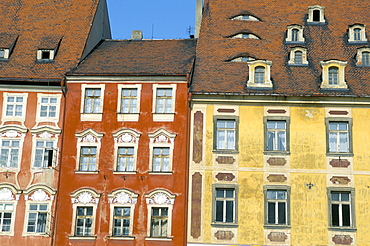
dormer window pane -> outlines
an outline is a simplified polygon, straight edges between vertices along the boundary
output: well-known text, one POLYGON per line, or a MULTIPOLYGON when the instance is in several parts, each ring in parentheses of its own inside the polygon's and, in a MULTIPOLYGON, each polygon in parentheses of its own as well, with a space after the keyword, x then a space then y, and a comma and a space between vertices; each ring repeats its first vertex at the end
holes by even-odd
POLYGON ((314 10, 313 13, 313 21, 316 22, 320 22, 320 10, 314 10))
POLYGON ((370 64, 370 52, 363 52, 362 55, 362 62, 364 66, 369 66, 370 64))
POLYGON ((261 66, 257 67, 255 69, 255 83, 264 83, 265 81, 264 76, 265 78, 265 68, 261 66))
POLYGON ((42 51, 41 58, 42 59, 50 59, 50 51, 42 51))
POLYGON ((302 58, 302 54, 304 54, 300 51, 297 51, 293 54, 295 54, 294 57, 294 63, 297 64, 302 64, 303 59, 302 58))
POLYGON ((292 32, 292 42, 298 42, 298 38, 299 30, 297 29, 293 29, 292 32))
POLYGON ((334 85, 334 84, 338 84, 338 68, 336 67, 330 67, 329 70, 329 84, 334 85))
POLYGON ((361 29, 359 28, 355 28, 354 31, 354 40, 357 41, 361 41, 361 29))
POLYGON ((5 54, 5 51, 2 49, 0 49, 0 58, 4 58, 5 54))

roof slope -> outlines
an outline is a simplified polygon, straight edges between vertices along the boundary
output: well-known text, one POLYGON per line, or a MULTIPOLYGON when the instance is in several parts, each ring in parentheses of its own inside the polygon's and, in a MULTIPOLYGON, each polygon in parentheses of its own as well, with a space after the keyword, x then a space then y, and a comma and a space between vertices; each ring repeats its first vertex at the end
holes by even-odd
POLYGON ((347 1, 332 0, 320 1, 280 0, 276 1, 264 0, 235 0, 231 1, 219 0, 206 0, 198 43, 193 82, 191 89, 192 93, 220 93, 282 95, 313 95, 322 96, 331 95, 364 96, 370 95, 370 67, 356 67, 355 60, 357 49, 369 45, 369 43, 355 44, 348 44, 347 39, 348 27, 358 22, 370 27, 370 5, 368 1, 359 0, 347 1), (257 59, 272 61, 271 76, 273 83, 273 90, 248 89, 246 85, 248 78, 248 64, 244 62, 232 62, 228 60, 246 52, 257 59), (349 90, 320 90, 321 70, 320 61, 335 59, 348 62, 345 71, 345 77, 349 90), (304 26, 305 43, 301 45, 306 47, 309 65, 300 67, 288 66, 290 48, 296 45, 285 44, 287 25, 298 24, 304 26), (325 8, 326 25, 307 25, 308 7, 319 4, 325 8), (262 40, 252 39, 230 38, 233 34, 246 31, 253 33, 262 40), (243 13, 249 13, 262 21, 231 20, 230 18, 243 13))
POLYGON ((5 36, 0 43, 5 49, 8 44, 14 42, 8 37, 18 37, 15 44, 9 59, 0 61, 0 79, 14 78, 19 79, 46 79, 61 78, 66 71, 76 66, 84 50, 86 41, 88 37, 99 2, 99 0, 34 0, 30 1, 10 0, 0 0, 0 9, 2 10, 0 30, 1 36, 5 36), (59 47, 56 54, 54 61, 47 63, 36 62, 36 54, 38 49, 48 48, 59 47))
POLYGON ((192 68, 195 55, 196 40, 192 39, 185 39, 183 40, 105 40, 80 64, 78 68, 73 70, 68 74, 81 75, 87 74, 102 75, 185 75, 190 73, 192 68))

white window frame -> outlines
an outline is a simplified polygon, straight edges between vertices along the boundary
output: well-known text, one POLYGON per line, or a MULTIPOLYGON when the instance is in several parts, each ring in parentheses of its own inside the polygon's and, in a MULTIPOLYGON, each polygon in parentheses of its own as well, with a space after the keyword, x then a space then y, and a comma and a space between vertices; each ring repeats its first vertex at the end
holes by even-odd
POLYGON ((313 6, 309 6, 308 9, 308 16, 307 23, 314 24, 324 24, 325 22, 325 17, 324 13, 325 7, 317 5, 313 6), (314 21, 314 11, 320 11, 319 21, 314 21))
POLYGON ((135 122, 138 121, 140 113, 141 92, 142 86, 141 84, 124 84, 126 85, 119 84, 118 87, 118 91, 117 116, 117 120, 120 121, 131 121, 135 122), (122 90, 124 89, 135 89, 137 90, 137 94, 136 98, 137 102, 136 107, 136 113, 123 113, 121 112, 122 100, 122 90))
MULTIPOLYGON (((43 148, 41 147, 37 147, 37 142, 40 141, 52 141, 54 146, 50 147, 44 147, 45 151, 52 150, 52 166, 50 166, 50 167, 53 167, 57 166, 58 162, 58 157, 59 153, 58 144, 59 135, 61 132, 61 130, 47 127, 41 127, 43 128, 35 129, 31 129, 31 132, 33 136, 32 160, 32 169, 38 170, 35 169, 38 169, 48 168, 49 166, 45 166, 37 167, 35 165, 36 152, 36 148, 43 148)), ((50 157, 48 155, 48 161, 50 157)))
POLYGON ((27 201, 26 204, 26 211, 25 222, 24 235, 28 235, 37 236, 37 235, 42 236, 48 235, 50 232, 48 232, 48 228, 50 227, 50 209, 51 203, 49 202, 35 202, 27 201), (38 228, 37 223, 39 216, 38 218, 39 213, 46 213, 45 224, 45 231, 43 232, 37 232, 37 228, 38 228), (35 229, 36 231, 32 232, 29 232, 28 229, 28 225, 30 218, 31 217, 29 217, 31 213, 36 213, 37 215, 35 229), (45 212, 40 210, 39 209, 35 211, 33 209, 31 212, 30 207, 31 205, 35 205, 38 206, 42 205, 47 206, 47 210, 46 208, 45 212))
POLYGON ((124 238, 127 240, 132 240, 134 239, 133 234, 133 228, 135 209, 137 202, 138 195, 131 191, 126 189, 122 189, 114 191, 110 194, 108 194, 108 202, 110 205, 110 217, 109 230, 111 235, 110 238, 113 239, 117 239, 124 238), (130 208, 130 216, 129 221, 130 219, 129 231, 128 235, 121 236, 117 236, 113 234, 114 226, 114 212, 116 207, 126 207, 130 208))
POLYGON ((101 144, 101 140, 103 136, 103 134, 98 133, 91 129, 88 129, 80 133, 76 133, 77 141, 77 146, 76 171, 74 172, 82 174, 97 173, 99 169, 99 161, 101 144), (84 171, 80 170, 81 152, 81 148, 84 147, 95 147, 96 149, 96 169, 93 171, 84 171))
POLYGON ((307 49, 303 47, 292 47, 290 51, 290 58, 288 62, 289 65, 296 66, 304 66, 308 65, 307 54, 307 49), (302 52, 302 63, 296 63, 295 56, 296 56, 295 52, 296 52, 298 51, 302 52))
POLYGON ((174 142, 176 135, 176 134, 171 133, 163 129, 160 129, 153 133, 148 133, 150 140, 149 149, 150 147, 150 163, 149 161, 150 169, 150 174, 172 174, 173 166, 173 160, 174 142), (154 171, 153 168, 153 160, 154 148, 169 148, 169 164, 168 171, 154 171))
POLYGON ((102 119, 103 112, 104 98, 105 84, 98 84, 100 85, 92 84, 82 84, 81 87, 81 107, 80 109, 81 121, 101 121, 102 119), (100 89, 101 94, 100 95, 100 108, 98 113, 85 113, 85 94, 87 89, 100 89))
POLYGON ((18 191, 15 187, 9 184, 4 184, 0 185, 0 204, 11 204, 13 207, 11 220, 10 229, 9 231, 5 232, 2 231, 1 226, 0 229, 0 235, 14 236, 14 230, 16 215, 17 207, 19 198, 22 191, 18 191))
POLYGON ((321 61, 320 64, 322 67, 322 82, 320 87, 322 88, 333 89, 346 89, 348 88, 347 84, 345 80, 345 67, 348 63, 344 61, 334 60, 330 60, 328 61, 321 61), (338 83, 336 84, 329 84, 329 68, 331 68, 332 67, 337 67, 338 69, 338 83))
POLYGON ((1 59, 8 59, 10 54, 10 49, 6 48, 0 48, 0 51, 4 52, 3 53, 2 57, 1 55, 0 58, 1 59))
POLYGON ((147 236, 146 240, 161 240, 168 241, 172 240, 172 213, 175 200, 176 196, 172 194, 165 190, 159 189, 160 190, 155 190, 150 193, 147 195, 145 195, 147 207, 147 236), (167 218, 167 235, 158 237, 156 236, 152 236, 151 233, 152 229, 151 225, 152 213, 152 209, 154 208, 168 208, 167 213, 168 211, 167 218))
POLYGON ((12 93, 4 92, 3 95, 3 121, 15 121, 24 123, 25 121, 26 115, 27 101, 28 97, 28 93, 12 93), (22 115, 20 116, 7 116, 6 114, 8 102, 7 101, 9 97, 21 97, 23 98, 22 107, 22 115))
POLYGON ((366 32, 365 25, 359 24, 355 24, 351 26, 349 26, 348 33, 348 42, 351 43, 367 42, 366 32), (358 40, 356 40, 355 35, 355 29, 360 29, 360 39, 358 40))
POLYGON ((176 94, 177 84, 153 84, 152 88, 153 90, 153 102, 152 100, 153 106, 152 111, 153 117, 153 121, 157 122, 160 121, 166 122, 170 122, 174 121, 174 117, 176 110, 175 105, 176 107, 175 101, 176 103, 176 94), (168 113, 157 113, 156 111, 157 93, 157 89, 172 89, 172 103, 171 108, 172 106, 172 112, 168 113))
POLYGON ((252 33, 238 33, 232 36, 230 37, 234 39, 240 38, 238 39, 254 39, 258 40, 262 39, 260 38, 254 34, 252 33))
POLYGON ((9 167, 8 164, 5 168, 0 166, 0 171, 6 171, 10 169, 13 170, 19 170, 20 168, 21 163, 22 159, 23 147, 24 140, 27 130, 27 129, 19 127, 12 126, 8 127, 4 127, 0 128, 0 155, 1 153, 2 142, 5 140, 15 140, 19 141, 19 145, 18 160, 17 167, 9 167))
POLYGON ((286 42, 289 43, 304 43, 305 40, 303 35, 303 31, 304 27, 300 25, 291 25, 287 27, 287 33, 286 42), (293 30, 298 30, 297 36, 298 34, 298 36, 296 41, 293 41, 293 30))
POLYGON ((55 50, 53 49, 40 49, 38 50, 37 51, 37 60, 40 61, 50 61, 54 60, 55 54, 55 50), (48 58, 44 58, 42 57, 44 52, 49 52, 49 56, 48 58))
POLYGON ((127 173, 131 173, 136 172, 136 165, 138 157, 137 150, 138 152, 139 137, 140 139, 141 134, 136 132, 136 131, 129 129, 123 129, 113 134, 115 144, 114 147, 115 151, 114 156, 115 156, 114 169, 114 173, 123 173, 121 174, 127 173), (133 171, 118 171, 118 148, 120 148, 121 147, 130 147, 134 148, 134 156, 133 171))
POLYGON ((60 110, 61 98, 61 94, 47 94, 39 93, 37 94, 38 102, 36 116, 36 122, 49 122, 58 123, 59 119, 60 110), (56 108, 55 117, 48 117, 50 116, 42 117, 41 114, 41 107, 43 106, 47 106, 49 112, 50 105, 51 106, 56 106, 56 108), (57 101, 55 105, 50 103, 42 103, 42 99, 44 98, 48 98, 49 101, 51 97, 52 98, 55 98, 57 101))
POLYGON ((356 65, 359 66, 369 67, 370 65, 370 48, 366 47, 361 47, 363 48, 358 48, 357 50, 357 54, 356 56, 357 60, 356 65), (368 52, 369 54, 369 62, 368 64, 364 64, 363 54, 364 52, 368 52))
POLYGON ((97 217, 96 216, 97 207, 99 203, 100 198, 100 194, 99 194, 94 191, 90 189, 81 189, 70 195, 71 196, 71 200, 73 212, 72 212, 71 235, 68 237, 71 239, 94 239, 96 238, 96 234, 95 230, 96 222, 97 217), (76 235, 77 213, 77 208, 79 207, 92 207, 93 211, 92 216, 91 235, 76 235))
POLYGON ((248 63, 249 71, 249 78, 247 82, 247 87, 250 88, 272 88, 273 86, 270 75, 270 69, 272 65, 271 61, 260 60, 257 60, 253 61, 246 62, 248 63), (264 73, 264 83, 256 83, 255 78, 255 69, 259 67, 263 67, 265 68, 264 73))

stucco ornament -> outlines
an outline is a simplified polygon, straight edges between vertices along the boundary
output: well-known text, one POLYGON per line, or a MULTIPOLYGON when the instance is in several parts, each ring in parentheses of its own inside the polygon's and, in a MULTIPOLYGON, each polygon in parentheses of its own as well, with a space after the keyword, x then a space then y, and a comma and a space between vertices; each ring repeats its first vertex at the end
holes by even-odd
POLYGON ((39 189, 33 193, 30 197, 31 200, 34 201, 45 201, 50 200, 50 197, 48 196, 46 192, 40 189, 39 189))
POLYGON ((6 132, 1 134, 0 136, 5 137, 13 138, 17 137, 21 137, 25 135, 23 134, 21 134, 14 130, 10 130, 6 132))
POLYGON ((95 137, 90 134, 85 137, 83 139, 84 142, 95 142, 95 137))
POLYGON ((15 199, 13 194, 11 190, 7 188, 4 188, 0 189, 0 201, 10 201, 15 199))
POLYGON ((44 132, 38 136, 41 138, 47 138, 45 139, 49 138, 52 138, 53 135, 47 132, 44 132))
POLYGON ((136 140, 137 139, 133 136, 127 133, 124 134, 117 138, 117 142, 122 143, 134 143, 136 140))
POLYGON ((166 204, 169 199, 169 197, 165 194, 161 192, 156 194, 153 197, 153 201, 157 204, 161 205, 162 204, 166 204))
POLYGON ((99 199, 94 197, 93 194, 87 191, 83 191, 85 192, 80 193, 78 197, 76 198, 72 198, 72 203, 80 203, 84 204, 93 203, 98 203, 99 199))
POLYGON ((122 192, 118 194, 116 198, 117 199, 117 203, 124 204, 129 203, 131 199, 129 194, 125 193, 126 192, 122 192))
POLYGON ((155 140, 155 142, 164 143, 168 143, 169 141, 169 137, 168 139, 165 135, 162 135, 158 136, 155 140))

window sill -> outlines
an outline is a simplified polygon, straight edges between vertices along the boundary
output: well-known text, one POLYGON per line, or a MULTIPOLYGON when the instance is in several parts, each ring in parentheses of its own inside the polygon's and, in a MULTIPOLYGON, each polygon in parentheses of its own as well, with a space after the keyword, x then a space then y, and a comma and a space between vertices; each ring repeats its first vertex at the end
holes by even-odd
POLYGON ((264 151, 264 155, 270 155, 274 156, 283 155, 290 155, 290 152, 288 151, 264 151))
POLYGON ((51 236, 45 233, 41 234, 42 233, 26 233, 21 236, 33 236, 38 237, 36 236, 41 237, 49 237, 51 236))
POLYGON ((138 121, 139 117, 139 113, 117 113, 117 120, 120 121, 134 121, 134 122, 138 121))
POLYGON ((352 157, 355 155, 352 153, 333 153, 329 152, 331 153, 326 153, 326 156, 329 157, 352 157))
POLYGON ((351 232, 356 232, 357 230, 356 228, 344 227, 329 227, 328 230, 331 231, 336 231, 351 232))
POLYGON ((326 22, 307 22, 307 25, 326 25, 326 22))
POLYGON ((113 174, 135 174, 138 172, 134 171, 113 171, 113 174))
POLYGON ((98 171, 84 171, 76 170, 75 173, 78 174, 97 174, 100 172, 98 171))
POLYGON ((135 239, 135 237, 131 236, 107 236, 106 238, 110 240, 126 240, 130 241, 135 239))
POLYGON ((237 228, 238 226, 238 224, 230 223, 220 223, 214 222, 210 225, 213 227, 217 227, 228 228, 237 228))
POLYGON ((264 225, 264 228, 267 229, 289 229, 292 227, 289 225, 264 225))
POLYGON ((239 154, 239 151, 235 150, 213 150, 213 153, 216 154, 226 154, 235 155, 239 154))
POLYGON ((297 64, 291 63, 293 64, 288 64, 289 66, 296 67, 306 67, 309 65, 307 64, 297 64))
POLYGON ((348 41, 348 44, 356 44, 354 45, 359 44, 366 44, 367 42, 367 40, 361 40, 357 41, 351 40, 353 41, 348 41))
POLYGON ((286 41, 286 44, 303 44, 306 42, 302 41, 286 41))
POLYGON ((102 121, 102 115, 104 114, 100 113, 81 113, 80 118, 81 121, 102 121))
POLYGON ((94 236, 70 236, 67 238, 74 240, 94 240, 98 237, 94 236))
POLYGON ((167 122, 169 122, 174 121, 174 117, 175 113, 153 113, 153 121, 156 122, 162 121, 167 122))
POLYGON ((151 172, 147 172, 150 174, 157 175, 171 175, 174 173, 171 171, 163 172, 157 171, 159 172, 153 171, 149 171, 151 172))
POLYGON ((172 237, 146 237, 145 240, 150 241, 172 241, 172 237))

